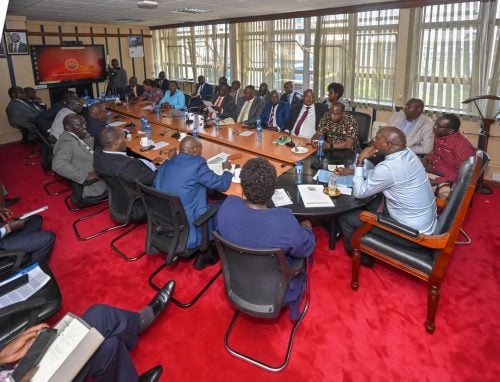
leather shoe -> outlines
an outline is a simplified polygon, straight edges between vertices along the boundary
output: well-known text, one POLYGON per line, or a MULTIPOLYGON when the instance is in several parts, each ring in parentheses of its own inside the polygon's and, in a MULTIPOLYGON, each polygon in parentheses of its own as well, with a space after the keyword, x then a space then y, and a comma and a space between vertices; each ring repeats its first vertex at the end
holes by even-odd
POLYGON ((173 293, 175 286, 175 280, 170 280, 156 295, 151 301, 148 305, 151 307, 155 318, 164 310, 170 299, 173 293))
POLYGON ((157 365, 159 366, 156 366, 144 373, 139 376, 138 382, 158 382, 163 371, 163 367, 161 365, 157 365))
POLYGON ((20 198, 19 197, 16 197, 12 198, 6 198, 4 199, 5 203, 5 207, 9 207, 19 202, 20 200, 20 198))
POLYGON ((201 270, 208 266, 216 264, 218 260, 218 256, 216 252, 214 253, 213 249, 210 248, 210 249, 205 252, 199 254, 196 259, 193 265, 193 267, 197 270, 201 270))

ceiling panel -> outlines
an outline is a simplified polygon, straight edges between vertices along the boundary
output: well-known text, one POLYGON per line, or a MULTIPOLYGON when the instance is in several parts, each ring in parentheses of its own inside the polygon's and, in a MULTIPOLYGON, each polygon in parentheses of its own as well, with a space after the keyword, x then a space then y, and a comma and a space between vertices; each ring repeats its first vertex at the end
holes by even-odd
MULTIPOLYGON (((155 9, 141 9, 137 7, 137 0, 10 0, 8 8, 8 14, 25 16, 29 19, 36 20, 50 20, 72 22, 94 22, 112 24, 116 24, 118 19, 140 20, 126 23, 152 26, 174 24, 186 22, 197 22, 246 16, 255 16, 275 14, 286 12, 297 12, 316 9, 347 6, 360 4, 360 1, 340 0, 286 0, 193 0, 189 1, 175 0, 158 0, 159 6, 155 9), (204 9, 211 11, 203 14, 182 14, 172 13, 172 10, 186 7, 204 9)), ((383 0, 363 0, 362 4, 383 2, 383 0)))

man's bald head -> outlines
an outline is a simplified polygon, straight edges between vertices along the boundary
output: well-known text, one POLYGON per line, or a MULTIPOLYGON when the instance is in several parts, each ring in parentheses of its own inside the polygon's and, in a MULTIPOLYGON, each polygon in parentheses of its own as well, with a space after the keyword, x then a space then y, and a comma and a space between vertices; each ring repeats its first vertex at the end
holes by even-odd
POLYGON ((90 105, 88 109, 88 115, 92 118, 94 118, 102 121, 106 121, 106 108, 105 104, 101 103, 96 103, 91 105, 90 105))
POLYGON ((201 153, 202 146, 201 142, 194 137, 190 136, 186 136, 181 142, 179 147, 179 151, 182 153, 199 156, 201 153))
POLYGON ((382 128, 378 131, 374 140, 374 144, 379 153, 386 155, 394 153, 406 149, 406 138, 403 132, 399 129, 395 127, 388 126, 382 128))
POLYGON ((114 127, 112 128, 108 128, 102 129, 99 135, 99 142, 103 149, 107 151, 126 151, 126 142, 124 138, 124 133, 122 129, 118 127, 114 127), (125 142, 125 145, 122 143, 125 142))

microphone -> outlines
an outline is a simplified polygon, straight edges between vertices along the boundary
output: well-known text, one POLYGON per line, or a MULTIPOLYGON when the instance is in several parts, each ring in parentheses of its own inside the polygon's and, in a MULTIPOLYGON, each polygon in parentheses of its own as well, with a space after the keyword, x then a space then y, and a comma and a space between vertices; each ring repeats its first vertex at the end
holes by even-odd
POLYGON ((293 139, 291 133, 289 133, 290 141, 284 144, 288 147, 291 147, 292 148, 296 146, 296 145, 293 141, 293 139))
POLYGON ((181 138, 180 137, 180 135, 179 130, 175 130, 177 131, 170 136, 175 139, 181 138))

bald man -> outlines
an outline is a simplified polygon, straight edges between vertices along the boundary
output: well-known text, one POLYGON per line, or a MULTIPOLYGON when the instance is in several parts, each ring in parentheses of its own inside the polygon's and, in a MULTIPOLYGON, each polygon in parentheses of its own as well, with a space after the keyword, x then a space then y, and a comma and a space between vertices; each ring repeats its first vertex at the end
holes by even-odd
MULTIPOLYGON (((207 211, 209 207, 207 200, 207 190, 226 191, 231 184, 232 176, 230 170, 231 164, 227 161, 222 164, 224 171, 222 175, 217 175, 209 168, 205 159, 201 157, 202 145, 198 139, 188 136, 181 141, 178 155, 163 163, 159 169, 153 187, 162 192, 174 194, 180 197, 188 219, 190 227, 187 248, 191 249, 200 246, 202 238, 202 229, 194 226, 193 222, 207 211)), ((215 264, 217 258, 215 254, 209 252, 199 255, 194 264, 195 269, 201 270, 207 265, 215 264)), ((212 225, 215 219, 211 219, 209 232, 216 228, 212 225)))
POLYGON ((91 136, 95 138, 96 147, 98 144, 98 138, 101 131, 106 128, 107 122, 107 114, 106 105, 102 103, 96 103, 89 106, 88 109, 86 118, 87 122, 87 131, 91 136))
MULTIPOLYGON (((436 225, 436 205, 434 195, 424 167, 415 153, 406 146, 406 138, 403 132, 395 127, 384 127, 378 131, 373 141, 373 145, 366 148, 360 153, 354 173, 353 194, 356 198, 364 198, 373 196, 381 193, 385 198, 384 213, 401 223, 413 228, 424 234, 432 234, 436 225), (386 158, 372 169, 367 171, 365 179, 363 173, 363 165, 365 160, 378 154, 384 154, 386 158)), ((344 238, 345 247, 348 253, 352 253, 351 238, 356 228, 362 225, 359 216, 359 209, 339 216, 339 222, 344 238)), ((368 210, 376 211, 381 209, 379 200, 375 199, 375 201, 366 206, 368 210)), ((362 264, 368 266, 373 265, 373 259, 362 256, 362 264)))

